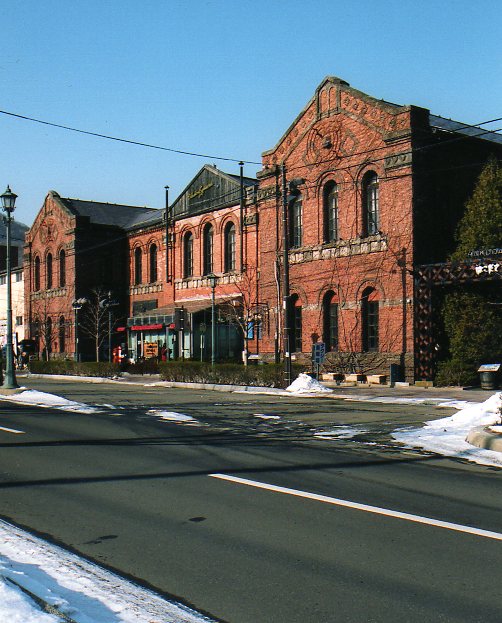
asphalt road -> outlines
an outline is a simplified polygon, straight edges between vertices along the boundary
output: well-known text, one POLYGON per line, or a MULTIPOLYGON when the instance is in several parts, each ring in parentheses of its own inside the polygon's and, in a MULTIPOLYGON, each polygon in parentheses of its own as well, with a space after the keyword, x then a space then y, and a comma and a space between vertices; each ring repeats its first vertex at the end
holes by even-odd
POLYGON ((389 438, 390 430, 448 414, 429 407, 364 404, 333 400, 289 398, 117 385, 94 385, 32 379, 25 384, 86 403, 104 405, 100 414, 80 415, 1 403, 0 426, 25 431, 19 435, 0 430, 0 515, 138 581, 212 615, 215 619, 232 623, 361 622, 481 622, 502 620, 502 607, 498 589, 502 580, 502 541, 468 528, 502 533, 501 477, 499 471, 397 447, 389 438), (163 421, 149 409, 167 409, 196 417, 202 425, 188 426, 163 421), (353 439, 322 440, 314 433, 348 425, 359 432, 353 439), (431 525, 430 518, 456 525, 431 525), (368 506, 352 508, 345 505, 347 501, 368 506), (395 511, 418 517, 396 517, 395 511), (278 421, 257 416, 280 416, 278 421), (239 480, 220 479, 219 473, 239 480))

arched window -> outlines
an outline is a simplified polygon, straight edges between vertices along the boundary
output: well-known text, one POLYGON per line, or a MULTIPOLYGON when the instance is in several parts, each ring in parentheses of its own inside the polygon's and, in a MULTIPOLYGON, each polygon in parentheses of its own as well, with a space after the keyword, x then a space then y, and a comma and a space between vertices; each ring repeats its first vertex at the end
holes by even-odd
POLYGON ((134 254, 134 282, 136 286, 142 283, 142 252, 141 247, 136 247, 134 254))
POLYGON ((338 185, 332 181, 325 185, 323 193, 323 212, 324 234, 324 242, 332 242, 338 240, 338 185))
POLYGON ((235 270, 236 248, 236 234, 235 227, 234 223, 230 222, 225 226, 224 235, 224 272, 230 272, 235 270))
POLYGON ((334 292, 330 291, 325 294, 323 301, 323 340, 326 346, 326 351, 334 351, 338 350, 338 303, 336 300, 334 292))
POLYGON ((291 352, 302 352, 302 310, 301 301, 298 295, 294 295, 291 297, 290 318, 290 346, 291 352))
POLYGON ((364 175, 362 185, 363 226, 363 231, 364 235, 369 235, 376 234, 379 230, 379 189, 378 178, 375 172, 371 171, 364 175))
POLYGON ((40 257, 36 256, 34 263, 34 290, 39 292, 41 283, 40 276, 40 266, 41 264, 40 257))
POLYGON ((363 293, 361 302, 362 324, 362 348, 364 352, 371 352, 378 351, 379 343, 379 305, 377 291, 373 288, 366 288, 363 293))
POLYGON ((149 269, 150 283, 156 282, 158 278, 157 261, 157 248, 156 244, 151 244, 149 251, 149 269))
POLYGON ((189 278, 193 276, 193 235, 191 232, 187 232, 184 237, 183 242, 183 278, 189 278))
POLYGON ((64 354, 65 350, 65 341, 66 327, 64 315, 59 318, 58 336, 59 340, 59 352, 64 354))
POLYGON ((207 275, 213 272, 213 243, 214 239, 213 232, 213 228, 211 224, 207 224, 204 228, 203 235, 203 274, 207 275))
POLYGON ((66 259, 65 250, 61 248, 59 255, 59 286, 61 287, 65 287, 66 283, 66 259))
POLYGON ((302 243, 302 196, 298 194, 298 197, 292 202, 289 205, 288 223, 289 229, 289 248, 301 247, 302 243))
POLYGON ((52 253, 48 253, 46 257, 46 289, 51 289, 53 285, 53 268, 52 253))

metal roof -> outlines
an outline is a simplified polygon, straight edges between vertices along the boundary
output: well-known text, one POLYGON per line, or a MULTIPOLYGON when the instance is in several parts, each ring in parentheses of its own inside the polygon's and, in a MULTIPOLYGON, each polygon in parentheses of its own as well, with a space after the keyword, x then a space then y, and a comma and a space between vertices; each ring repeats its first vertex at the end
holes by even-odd
POLYGON ((88 217, 92 223, 119 227, 123 229, 127 229, 143 225, 150 225, 157 219, 161 220, 162 216, 162 211, 154 208, 130 206, 81 200, 61 197, 60 200, 70 211, 77 215, 88 217))
POLYGON ((444 118, 440 116, 429 114, 429 122, 431 127, 440 129, 446 131, 486 140, 500 144, 502 144, 502 135, 479 126, 471 125, 449 119, 444 118))

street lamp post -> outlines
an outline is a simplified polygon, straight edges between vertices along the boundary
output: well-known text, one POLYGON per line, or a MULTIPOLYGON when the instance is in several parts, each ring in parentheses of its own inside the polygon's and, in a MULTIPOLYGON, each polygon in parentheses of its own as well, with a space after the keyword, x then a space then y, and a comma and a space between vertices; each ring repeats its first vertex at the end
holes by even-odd
POLYGON ((214 273, 210 273, 207 277, 212 292, 211 303, 211 366, 214 367, 215 363, 215 290, 217 282, 217 278, 214 273))
POLYGON ((112 293, 110 290, 108 293, 108 298, 102 299, 100 302, 100 306, 108 311, 108 358, 109 362, 112 362, 112 307, 115 307, 119 305, 118 301, 112 299, 112 293))
POLYGON ((13 219, 12 214, 15 208, 16 194, 12 192, 8 185, 6 190, 1 196, 2 204, 2 208, 5 212, 4 221, 6 225, 6 242, 7 246, 6 253, 7 289, 7 324, 6 347, 6 366, 5 377, 3 385, 3 389, 14 389, 19 387, 15 374, 13 356, 12 329, 12 305, 11 282, 11 223, 13 219))
POLYGON ((74 309, 75 317, 74 335, 75 343, 75 361, 78 362, 80 354, 79 351, 79 347, 78 324, 78 313, 84 304, 88 302, 86 298, 80 298, 72 301, 72 308, 74 309))

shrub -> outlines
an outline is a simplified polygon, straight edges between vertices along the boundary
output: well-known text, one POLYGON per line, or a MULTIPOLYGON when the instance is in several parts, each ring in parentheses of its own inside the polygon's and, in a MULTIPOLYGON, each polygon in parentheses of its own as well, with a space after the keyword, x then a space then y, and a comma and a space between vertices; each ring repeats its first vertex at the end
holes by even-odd
MULTIPOLYGON (((243 366, 242 364, 233 363, 217 364, 213 368, 208 362, 182 361, 175 361, 158 364, 162 380, 177 382, 192 382, 249 386, 284 387, 284 369, 282 365, 272 364, 243 366)), ((294 380, 303 369, 303 366, 295 365, 292 371, 292 380, 294 380)))
POLYGON ((104 362, 77 362, 69 360, 59 360, 56 359, 48 361, 34 360, 29 363, 29 369, 31 373, 85 376, 100 377, 111 377, 119 374, 119 364, 104 362))
POLYGON ((438 366, 435 382, 437 386, 466 386, 479 384, 479 379, 477 373, 477 368, 462 361, 454 360, 441 362, 438 366))

